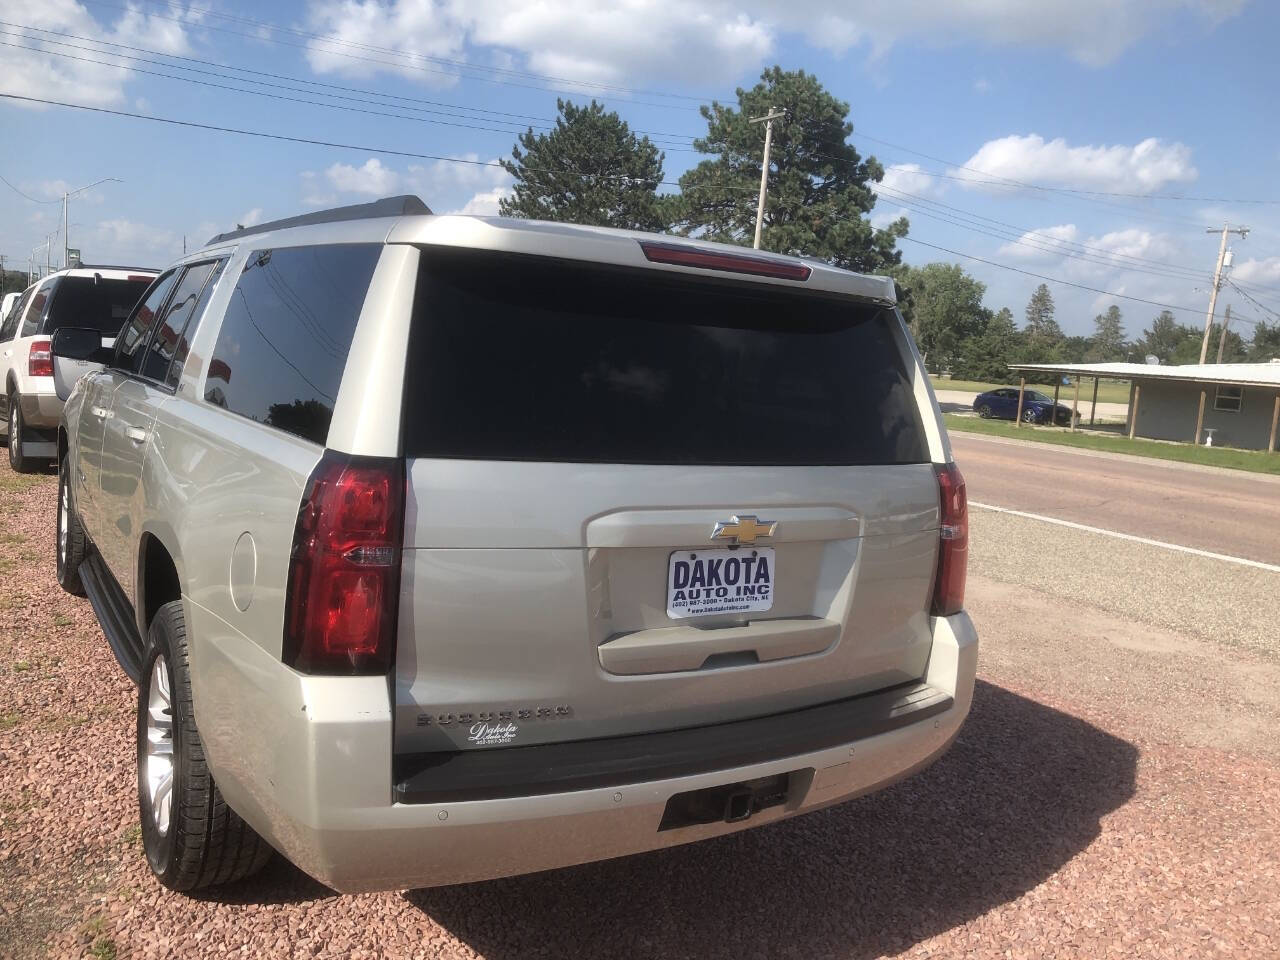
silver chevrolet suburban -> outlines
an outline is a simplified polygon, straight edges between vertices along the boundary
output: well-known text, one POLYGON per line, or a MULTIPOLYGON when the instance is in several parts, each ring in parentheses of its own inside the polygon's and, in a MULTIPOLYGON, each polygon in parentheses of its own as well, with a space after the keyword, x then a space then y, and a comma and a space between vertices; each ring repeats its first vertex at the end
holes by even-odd
POLYGON ((329 211, 220 235, 158 277, 104 359, 96 331, 59 330, 52 345, 56 363, 106 359, 106 367, 75 382, 59 433, 58 577, 67 590, 87 593, 117 660, 138 685, 138 795, 146 856, 160 881, 181 891, 239 880, 261 867, 273 848, 338 891, 434 886, 533 871, 691 842, 810 811, 883 787, 926 766, 950 745, 971 706, 978 639, 963 607, 967 544, 966 496, 927 377, 897 310, 893 283, 813 262, 672 237, 517 220, 433 215, 411 196, 329 211))

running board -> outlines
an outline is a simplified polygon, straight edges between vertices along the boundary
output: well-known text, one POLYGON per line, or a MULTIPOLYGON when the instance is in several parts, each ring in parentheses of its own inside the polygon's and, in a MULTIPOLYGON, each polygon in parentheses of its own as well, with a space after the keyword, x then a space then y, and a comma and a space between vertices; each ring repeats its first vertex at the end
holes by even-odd
POLYGON ((137 630, 134 608, 97 553, 93 552, 84 559, 79 569, 80 578, 102 629, 117 661, 136 686, 140 682, 144 648, 143 641, 137 630))

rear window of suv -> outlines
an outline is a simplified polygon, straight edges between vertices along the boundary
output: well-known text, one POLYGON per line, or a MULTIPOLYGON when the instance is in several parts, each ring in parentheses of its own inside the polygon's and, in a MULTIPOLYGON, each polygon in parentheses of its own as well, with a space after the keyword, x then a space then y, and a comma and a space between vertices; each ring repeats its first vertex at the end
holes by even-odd
POLYGON ((49 315, 45 323, 45 334, 65 326, 94 328, 109 337, 116 337, 132 310, 151 283, 152 277, 136 279, 109 279, 98 277, 72 275, 61 278, 54 293, 49 315))
POLYGON ((526 256, 430 248, 422 253, 406 371, 403 435, 406 456, 502 460, 717 465, 852 465, 926 462, 929 456, 908 373, 892 332, 897 316, 881 306, 764 285, 687 278, 656 270, 626 270, 526 256))

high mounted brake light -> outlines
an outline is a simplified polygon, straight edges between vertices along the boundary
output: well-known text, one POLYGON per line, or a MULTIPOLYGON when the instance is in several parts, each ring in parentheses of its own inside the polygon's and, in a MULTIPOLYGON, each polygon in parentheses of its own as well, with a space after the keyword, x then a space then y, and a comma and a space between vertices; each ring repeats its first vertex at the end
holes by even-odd
POLYGON ((808 266, 770 258, 710 251, 681 245, 647 241, 639 241, 645 256, 651 262, 738 273, 804 282, 809 278, 812 271, 808 266))
POLYGON ((29 376, 36 377, 48 377, 54 375, 52 350, 50 340, 36 340, 31 343, 29 353, 29 376))
POLYGON ((305 673, 334 675, 381 674, 390 668, 396 633, 404 493, 404 466, 400 460, 384 458, 358 457, 327 451, 312 472, 298 514, 288 576, 283 662, 305 673))
POLYGON ((931 610, 934 616, 949 616, 963 610, 967 570, 967 548, 968 532, 967 497, 964 479, 954 462, 935 466, 939 490, 940 503, 938 564, 935 579, 931 610))

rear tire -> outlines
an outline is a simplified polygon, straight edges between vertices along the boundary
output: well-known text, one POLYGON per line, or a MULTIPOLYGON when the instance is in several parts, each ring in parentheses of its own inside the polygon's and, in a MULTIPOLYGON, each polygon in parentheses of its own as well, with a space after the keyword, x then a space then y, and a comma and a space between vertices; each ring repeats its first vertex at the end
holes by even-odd
POLYGON ((36 468, 31 458, 24 457, 22 453, 22 436, 25 430, 22 418, 19 395, 15 393, 10 395, 9 402, 10 406, 9 419, 8 454, 10 465, 17 473, 32 473, 36 468))
POLYGON ((143 843, 150 868, 163 885, 180 892, 236 882, 260 870, 271 856, 272 849, 225 803, 207 767, 193 712, 184 617, 180 600, 162 605, 152 621, 139 689, 137 732, 138 793, 143 843))
POLYGON ((85 592, 79 574, 79 568, 86 555, 86 537, 78 519, 71 496, 69 457, 65 453, 59 462, 59 484, 56 539, 55 543, 57 580, 64 590, 74 595, 83 596, 85 592))

